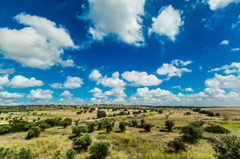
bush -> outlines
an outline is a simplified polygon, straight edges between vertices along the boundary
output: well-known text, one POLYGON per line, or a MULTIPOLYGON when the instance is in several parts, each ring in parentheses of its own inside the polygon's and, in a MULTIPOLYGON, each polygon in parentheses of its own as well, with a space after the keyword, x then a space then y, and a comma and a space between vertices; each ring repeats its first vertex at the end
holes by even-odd
POLYGON ((121 132, 125 132, 126 128, 126 123, 124 122, 120 122, 119 124, 119 128, 121 132))
POLYGON ((99 110, 98 112, 97 110, 97 117, 100 118, 106 117, 106 112, 104 111, 99 110))
POLYGON ((204 125, 204 121, 193 121, 195 122, 191 122, 190 125, 192 125, 196 127, 200 127, 199 128, 203 126, 204 125))
POLYGON ((147 122, 143 119, 141 119, 140 123, 141 121, 141 127, 144 128, 144 126, 146 123, 147 122))
POLYGON ((131 121, 130 124, 132 127, 137 127, 138 125, 138 121, 135 119, 131 121))
POLYGON ((216 142, 213 143, 213 148, 215 152, 215 155, 217 159, 239 159, 240 157, 240 138, 235 136, 225 136, 220 138, 220 141, 216 142))
POLYGON ((95 128, 94 129, 95 123, 93 122, 89 123, 88 124, 88 133, 90 133, 94 132, 95 128))
POLYGON ((183 134, 182 139, 183 137, 183 141, 191 143, 195 143, 198 139, 202 138, 203 131, 202 128, 196 127, 192 125, 188 125, 190 126, 186 126, 182 128, 181 133, 183 134))
POLYGON ((108 142, 98 142, 94 143, 90 148, 90 152, 91 156, 92 159, 105 159, 107 155, 111 154, 110 153, 109 149, 110 147, 110 143, 108 142))
POLYGON ((177 153, 183 151, 187 151, 187 148, 183 141, 179 139, 175 139, 173 140, 168 142, 168 147, 170 148, 170 152, 173 152, 177 153))
POLYGON ((227 134, 231 132, 227 129, 218 125, 210 125, 212 126, 207 126, 204 130, 210 133, 214 133, 227 134))
POLYGON ((70 118, 65 118, 62 124, 64 128, 65 128, 70 125, 72 124, 72 119, 70 118))
POLYGON ((52 158, 50 159, 63 159, 63 156, 61 150, 57 149, 59 150, 56 150, 52 156, 52 158))
POLYGON ((76 135, 74 136, 78 136, 82 133, 84 133, 88 132, 88 131, 87 127, 83 126, 74 126, 72 129, 72 133, 76 135))
POLYGON ((185 112, 184 115, 187 116, 191 115, 191 112, 185 112))
POLYGON ((0 135, 8 133, 11 131, 11 126, 7 125, 1 125, 0 128, 0 135))
POLYGON ((106 132, 109 133, 113 130, 114 125, 112 123, 108 123, 106 127, 106 132))
POLYGON ((92 142, 91 136, 89 134, 85 133, 80 136, 75 138, 73 142, 73 145, 77 147, 75 148, 81 149, 85 149, 86 152, 89 145, 90 146, 92 142))
POLYGON ((165 125, 168 131, 171 132, 173 131, 174 121, 170 120, 167 120, 165 123, 165 125))
POLYGON ((20 148, 18 155, 19 159, 33 159, 34 156, 30 148, 28 147, 24 147, 20 148))
POLYGON ((40 134, 41 130, 42 129, 37 126, 33 127, 31 127, 28 131, 28 133, 26 137, 26 139, 30 139, 36 137, 38 137, 40 134))
POLYGON ((150 132, 151 132, 151 128, 154 126, 150 124, 145 124, 144 127, 145 131, 150 132))
POLYGON ((75 157, 77 153, 74 149, 70 148, 72 149, 67 150, 66 155, 66 159, 75 159, 75 157))

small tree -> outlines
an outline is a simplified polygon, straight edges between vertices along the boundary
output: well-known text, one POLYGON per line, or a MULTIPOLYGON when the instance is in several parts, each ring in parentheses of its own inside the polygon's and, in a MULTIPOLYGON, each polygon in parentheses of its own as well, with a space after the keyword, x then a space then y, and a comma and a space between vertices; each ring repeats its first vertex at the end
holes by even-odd
POLYGON ((81 149, 85 149, 86 152, 89 145, 90 146, 92 142, 91 136, 89 134, 85 133, 80 136, 75 138, 74 137, 73 145, 77 147, 75 148, 81 149))
POLYGON ((77 153, 74 149, 70 148, 72 149, 68 149, 66 153, 66 159, 75 159, 75 157, 77 153))
POLYGON ((82 133, 84 133, 88 132, 88 131, 87 127, 83 126, 74 126, 72 129, 72 133, 76 135, 74 136, 78 136, 82 133))
POLYGON ((126 123, 125 122, 121 122, 120 121, 119 126, 121 132, 125 132, 126 128, 126 123))
POLYGON ((168 142, 168 147, 169 147, 171 152, 173 152, 177 153, 183 151, 187 151, 187 148, 183 141, 179 139, 175 139, 173 140, 168 142))
POLYGON ((66 118, 63 120, 63 124, 62 124, 64 128, 65 128, 70 125, 72 124, 72 119, 70 118, 66 118))
POLYGON ((91 156, 92 159, 105 159, 107 155, 111 154, 110 153, 109 149, 110 147, 110 143, 108 142, 98 142, 94 143, 90 148, 90 152, 91 156))
POLYGON ((27 133, 26 139, 30 139, 36 137, 38 137, 41 131, 41 128, 40 128, 36 126, 37 127, 31 127, 28 131, 28 135, 27 133))
POLYGON ((100 118, 106 117, 106 112, 104 111, 98 110, 97 113, 97 117, 100 118))
POLYGON ((18 154, 19 159, 33 159, 34 156, 30 148, 28 147, 21 147, 18 154))
POLYGON ((168 131, 171 132, 173 131, 174 121, 170 120, 167 120, 165 123, 165 125, 168 131))
POLYGON ((63 159, 63 157, 62 153, 60 149, 57 149, 52 156, 52 158, 50 159, 63 159))
POLYGON ((109 133, 113 130, 114 125, 110 123, 109 122, 106 126, 106 132, 109 133))
POLYGON ((204 124, 204 121, 195 121, 193 122, 192 122, 188 125, 190 125, 201 128, 204 124))
POLYGON ((240 138, 235 136, 225 136, 220 138, 220 141, 213 143, 213 148, 215 152, 215 155, 217 159, 239 159, 240 157, 240 138))
POLYGON ((181 132, 183 135, 182 137, 185 142, 193 143, 197 142, 198 139, 202 138, 203 131, 202 128, 196 127, 192 125, 188 125, 190 126, 186 126, 182 128, 181 132))

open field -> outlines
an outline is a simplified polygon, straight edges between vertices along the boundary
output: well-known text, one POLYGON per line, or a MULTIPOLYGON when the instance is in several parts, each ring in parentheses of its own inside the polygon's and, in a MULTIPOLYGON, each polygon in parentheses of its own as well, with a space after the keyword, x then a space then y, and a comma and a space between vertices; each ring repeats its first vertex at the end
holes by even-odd
MULTIPOLYGON (((34 107, 25 108, 21 110, 16 107, 7 110, 4 108, 0 108, 2 120, 0 120, 0 125, 8 124, 11 119, 18 117, 31 123, 52 118, 71 118, 73 122, 65 128, 62 126, 56 126, 48 128, 41 132, 39 137, 26 140, 27 131, 24 132, 8 133, 0 135, 0 145, 6 147, 12 148, 29 147, 31 148, 34 154, 34 158, 39 159, 51 158, 56 149, 60 149, 63 155, 65 155, 66 151, 73 147, 73 140, 69 138, 72 136, 72 129, 76 124, 76 120, 79 120, 79 125, 87 126, 90 120, 98 122, 97 115, 97 110, 89 112, 90 108, 101 108, 101 110, 106 112, 108 120, 115 120, 114 127, 110 133, 106 133, 106 129, 97 130, 97 125, 95 125, 95 131, 90 133, 93 143, 97 141, 108 141, 111 145, 110 149, 111 153, 106 157, 109 159, 147 159, 174 158, 211 159, 215 158, 211 140, 208 139, 218 138, 226 134, 219 134, 204 132, 203 137, 194 144, 186 143, 188 152, 170 153, 166 151, 168 142, 176 138, 180 138, 182 135, 180 132, 182 127, 186 126, 193 121, 204 121, 203 128, 213 124, 221 126, 230 130, 230 135, 235 135, 240 137, 240 115, 240 107, 206 108, 202 109, 216 113, 220 113, 220 116, 209 116, 198 112, 194 112, 191 108, 162 108, 116 106, 92 106, 83 108, 82 106, 73 107, 63 106, 32 106, 34 107), (129 123, 133 120, 138 120, 140 126, 140 120, 143 119, 149 124, 153 125, 150 132, 145 131, 145 129, 128 125, 125 132, 120 132, 119 123, 123 121, 129 123), (165 123, 166 120, 173 120, 174 122, 173 132, 169 132, 166 130, 165 123), (125 111, 130 113, 126 115, 115 115, 125 111), (142 113, 133 115, 133 113, 140 110, 142 113), (76 113, 82 110, 81 114, 76 113), (157 112, 159 110, 163 111, 161 113, 157 112), (187 111, 190 114, 186 115, 187 111)), ((89 150, 79 152, 75 158, 79 159, 90 157, 89 150)))

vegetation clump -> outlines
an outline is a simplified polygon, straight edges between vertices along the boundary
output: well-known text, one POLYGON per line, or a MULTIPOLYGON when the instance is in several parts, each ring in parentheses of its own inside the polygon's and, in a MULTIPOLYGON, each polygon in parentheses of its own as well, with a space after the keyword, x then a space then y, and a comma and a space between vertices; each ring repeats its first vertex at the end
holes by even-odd
POLYGON ((231 132, 227 129, 221 126, 217 125, 211 125, 204 128, 206 129, 204 129, 206 132, 213 133, 228 134, 231 132))
POLYGON ((36 127, 31 127, 28 131, 26 138, 27 139, 29 139, 34 138, 39 136, 41 131, 41 127, 40 129, 37 125, 36 127))
POLYGON ((217 159, 239 159, 240 157, 240 138, 235 136, 224 136, 219 139, 221 140, 213 143, 213 148, 215 152, 215 155, 217 159))
POLYGON ((196 127, 192 125, 188 125, 190 126, 186 126, 182 128, 181 133, 183 134, 182 139, 183 137, 183 141, 191 143, 195 143, 196 142, 200 139, 202 138, 203 131, 201 127, 196 127))
POLYGON ((110 143, 108 142, 96 142, 90 147, 90 151, 91 157, 93 159, 105 159, 107 155, 111 154, 110 153, 109 149, 110 147, 110 143))
POLYGON ((92 140, 91 136, 87 133, 84 133, 79 136, 73 139, 73 144, 75 147, 76 148, 80 150, 84 149, 86 152, 89 145, 90 146, 92 142, 92 140))
POLYGON ((168 131, 171 132, 173 131, 174 123, 175 122, 171 120, 167 120, 165 123, 165 125, 168 131))
POLYGON ((170 148, 169 151, 170 152, 178 153, 182 151, 187 151, 187 148, 184 142, 180 139, 175 139, 173 140, 168 142, 168 147, 170 148))
POLYGON ((107 115, 105 111, 99 110, 97 112, 97 117, 100 118, 106 117, 106 115, 107 115))

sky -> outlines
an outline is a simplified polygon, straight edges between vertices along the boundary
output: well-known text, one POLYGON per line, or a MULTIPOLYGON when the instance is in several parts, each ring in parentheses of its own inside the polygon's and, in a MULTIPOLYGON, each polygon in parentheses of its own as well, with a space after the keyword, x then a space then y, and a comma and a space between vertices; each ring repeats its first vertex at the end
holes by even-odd
POLYGON ((162 105, 175 106, 240 106, 240 8, 239 0, 97 0, 43 0, 39 1, 25 0, 1 0, 0 6, 0 105, 62 104, 67 105, 98 104, 162 105))

